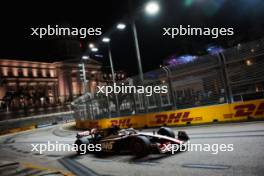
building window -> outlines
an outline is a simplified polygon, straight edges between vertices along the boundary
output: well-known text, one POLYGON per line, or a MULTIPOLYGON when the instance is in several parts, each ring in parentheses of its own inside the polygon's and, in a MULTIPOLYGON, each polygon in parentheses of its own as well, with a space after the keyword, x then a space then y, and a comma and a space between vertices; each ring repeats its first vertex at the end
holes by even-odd
POLYGON ((24 76, 23 71, 20 67, 18 70, 18 75, 19 77, 23 77, 24 76))
POLYGON ((33 77, 37 77, 38 76, 37 69, 32 69, 32 71, 33 77))
POLYGON ((41 70, 37 70, 37 77, 43 77, 41 70))
POLYGON ((18 75, 18 68, 12 68, 12 72, 13 76, 17 77, 18 75))
POLYGON ((51 78, 55 77, 55 70, 50 70, 49 74, 50 72, 50 77, 53 77, 51 78))
POLYGON ((42 69, 42 77, 47 77, 47 70, 46 69, 42 69))
POLYGON ((33 77, 33 73, 32 69, 29 69, 28 72, 29 77, 33 77))
POLYGON ((13 77, 11 76, 15 76, 14 75, 11 69, 9 68, 8 67, 7 76, 13 77))
POLYGON ((4 67, 3 66, 2 71, 3 76, 8 76, 8 67, 4 67))
POLYGON ((24 77, 28 77, 29 75, 29 69, 28 68, 24 68, 22 69, 23 75, 24 77))

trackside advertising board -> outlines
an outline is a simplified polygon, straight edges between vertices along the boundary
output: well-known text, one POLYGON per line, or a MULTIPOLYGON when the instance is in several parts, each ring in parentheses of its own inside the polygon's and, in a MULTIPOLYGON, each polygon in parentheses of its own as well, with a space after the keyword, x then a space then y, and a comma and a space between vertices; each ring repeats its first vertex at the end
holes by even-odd
POLYGON ((92 128, 96 127, 101 128, 107 128, 113 125, 117 125, 123 128, 133 127, 134 128, 152 127, 165 126, 172 126, 192 124, 199 124, 215 122, 241 121, 249 119, 264 119, 264 99, 249 101, 242 102, 238 102, 230 104, 223 104, 215 105, 185 109, 168 111, 153 113, 137 115, 126 116, 117 118, 108 118, 97 120, 85 120, 81 121, 76 119, 76 127, 82 129, 92 128))

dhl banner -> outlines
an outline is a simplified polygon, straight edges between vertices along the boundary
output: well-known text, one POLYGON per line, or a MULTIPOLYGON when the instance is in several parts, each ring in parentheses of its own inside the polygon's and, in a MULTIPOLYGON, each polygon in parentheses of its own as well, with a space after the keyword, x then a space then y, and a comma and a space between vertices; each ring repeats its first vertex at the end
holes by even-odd
POLYGON ((92 128, 96 127, 101 128, 107 128, 113 125, 117 125, 123 128, 131 127, 136 128, 150 127, 167 126, 172 126, 194 124, 210 123, 215 122, 241 121, 251 119, 264 119, 264 98, 259 100, 248 101, 242 102, 238 102, 230 104, 224 104, 214 105, 185 109, 168 111, 153 113, 137 115, 133 115, 129 116, 114 118, 109 118, 97 120, 76 120, 76 127, 82 129, 92 128))

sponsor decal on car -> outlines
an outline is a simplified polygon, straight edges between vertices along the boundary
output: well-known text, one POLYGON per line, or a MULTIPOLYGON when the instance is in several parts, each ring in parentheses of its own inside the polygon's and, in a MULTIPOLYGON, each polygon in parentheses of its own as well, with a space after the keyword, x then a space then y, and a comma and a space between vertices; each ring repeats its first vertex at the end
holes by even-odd
POLYGON ((109 151, 113 149, 113 147, 114 141, 103 141, 101 144, 101 148, 104 150, 108 151, 109 149, 109 151))

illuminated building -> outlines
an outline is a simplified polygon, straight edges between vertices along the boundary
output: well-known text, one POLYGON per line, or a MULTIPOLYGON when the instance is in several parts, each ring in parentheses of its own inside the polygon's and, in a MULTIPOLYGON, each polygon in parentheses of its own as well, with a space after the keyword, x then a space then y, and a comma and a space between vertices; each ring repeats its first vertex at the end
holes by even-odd
MULTIPOLYGON (((83 94, 84 88, 79 76, 79 71, 78 62, 74 63, 58 62, 49 63, 45 62, 37 62, 13 60, 0 59, 0 96, 1 104, 5 104, 11 107, 17 108, 26 107, 37 107, 45 105, 47 106, 52 105, 64 104, 64 103, 72 100, 79 95, 83 94)), ((97 85, 98 81, 98 77, 101 72, 101 63, 91 59, 87 65, 86 63, 87 78, 89 81, 88 86, 88 90, 92 92, 94 91, 97 85)))

